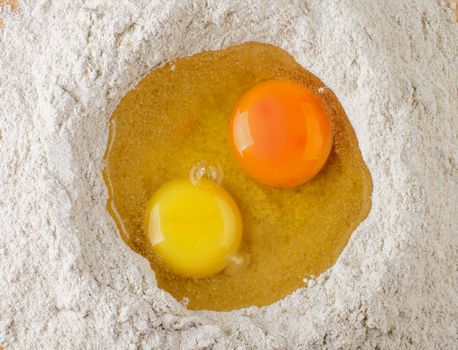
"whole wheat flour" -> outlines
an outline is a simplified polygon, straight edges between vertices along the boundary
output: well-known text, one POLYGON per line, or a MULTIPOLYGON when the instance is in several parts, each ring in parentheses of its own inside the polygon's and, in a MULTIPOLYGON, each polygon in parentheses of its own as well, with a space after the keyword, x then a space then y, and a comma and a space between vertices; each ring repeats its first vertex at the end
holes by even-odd
POLYGON ((0 344, 7 349, 342 349, 456 349, 458 345, 458 220, 458 170, 457 27, 453 12, 445 2, 421 0, 364 0, 249 1, 120 0, 115 3, 107 0, 19 1, 19 13, 5 7, 0 13, 5 23, 0 32, 0 344), (107 193, 101 174, 103 156, 108 136, 107 121, 120 98, 151 69, 175 58, 250 40, 272 43, 282 47, 333 89, 346 111, 359 139, 360 147, 374 180, 373 205, 368 218, 359 226, 335 266, 317 279, 303 282, 305 287, 271 306, 228 312, 192 312, 156 286, 155 277, 146 260, 132 252, 121 239, 114 223, 105 208, 107 193))

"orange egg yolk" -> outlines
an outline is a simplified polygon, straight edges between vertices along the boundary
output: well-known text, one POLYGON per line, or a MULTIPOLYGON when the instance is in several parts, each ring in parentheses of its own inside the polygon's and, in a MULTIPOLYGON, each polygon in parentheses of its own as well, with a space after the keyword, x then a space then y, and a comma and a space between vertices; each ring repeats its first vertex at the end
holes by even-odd
POLYGON ((318 97, 311 91, 296 82, 285 80, 269 80, 261 83, 248 90, 239 100, 233 110, 230 126, 230 139, 233 150, 241 166, 251 177, 264 184, 279 187, 289 187, 302 184, 314 177, 321 169, 329 156, 332 144, 332 132, 331 123, 318 97))

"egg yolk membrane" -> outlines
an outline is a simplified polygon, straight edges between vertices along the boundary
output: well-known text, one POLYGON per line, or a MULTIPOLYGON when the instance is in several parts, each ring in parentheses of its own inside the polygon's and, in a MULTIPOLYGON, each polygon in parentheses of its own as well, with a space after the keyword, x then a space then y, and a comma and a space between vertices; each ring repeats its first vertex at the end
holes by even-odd
POLYGON ((233 150, 241 166, 248 174, 261 183, 277 187, 289 187, 299 185, 309 180, 318 173, 325 163, 329 155, 332 144, 332 134, 330 121, 317 97, 310 91, 297 83, 286 80, 268 80, 253 87, 242 96, 234 108, 230 126, 230 139, 233 150))
POLYGON ((242 233, 242 222, 240 213, 235 202, 225 190, 207 179, 195 184, 188 179, 180 179, 170 181, 159 188, 148 203, 146 212, 145 223, 147 235, 153 248, 169 269, 182 276, 196 278, 211 276, 219 272, 227 266, 231 257, 236 253, 240 244, 242 233))

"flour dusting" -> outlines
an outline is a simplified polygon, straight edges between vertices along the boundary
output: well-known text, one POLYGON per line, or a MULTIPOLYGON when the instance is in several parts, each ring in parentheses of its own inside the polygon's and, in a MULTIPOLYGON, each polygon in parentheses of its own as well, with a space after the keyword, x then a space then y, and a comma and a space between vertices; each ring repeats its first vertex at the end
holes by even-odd
POLYGON ((457 28, 453 11, 445 1, 409 0, 282 1, 272 5, 264 1, 209 1, 121 0, 115 6, 108 0, 19 1, 19 12, 13 14, 8 7, 0 11, 4 24, 0 32, 0 345, 8 349, 336 349, 456 349, 458 345, 458 242, 457 238, 458 168, 457 28), (335 266, 315 279, 303 281, 305 287, 271 306, 227 312, 193 312, 158 288, 148 262, 125 245, 105 207, 108 193, 102 178, 103 157, 107 141, 109 117, 122 96, 152 69, 172 59, 206 50, 213 50, 251 40, 275 44, 292 54, 299 63, 322 79, 337 95, 355 129, 363 156, 374 180, 372 209, 367 219, 358 227, 335 266))

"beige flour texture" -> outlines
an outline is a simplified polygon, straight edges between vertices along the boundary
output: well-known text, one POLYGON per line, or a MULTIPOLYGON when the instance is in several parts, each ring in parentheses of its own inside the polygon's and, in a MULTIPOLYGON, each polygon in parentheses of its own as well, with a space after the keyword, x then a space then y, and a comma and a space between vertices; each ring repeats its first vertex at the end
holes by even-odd
POLYGON ((458 349, 458 148, 457 53, 458 31, 453 12, 445 2, 421 0, 372 0, 240 1, 154 1, 62 0, 21 1, 19 14, 3 9, 4 26, 0 31, 0 345, 8 349, 450 349, 458 349), (152 69, 174 58, 250 40, 274 43, 291 53, 301 64, 322 79, 336 93, 356 131, 360 147, 374 180, 373 207, 367 219, 358 227, 335 266, 315 280, 305 281, 303 288, 271 306, 227 312, 192 312, 156 286, 155 277, 147 261, 126 247, 105 207, 108 192, 102 179, 103 157, 108 135, 107 121, 122 96, 152 69))

